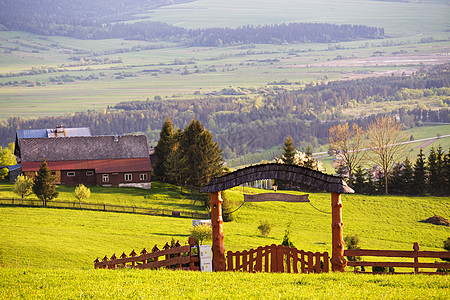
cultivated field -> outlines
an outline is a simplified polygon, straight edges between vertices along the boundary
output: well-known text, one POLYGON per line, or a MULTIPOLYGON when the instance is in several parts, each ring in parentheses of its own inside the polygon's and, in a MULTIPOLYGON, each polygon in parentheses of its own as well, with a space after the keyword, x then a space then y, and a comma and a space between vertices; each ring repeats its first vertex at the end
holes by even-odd
POLYGON ((64 37, 44 37, 21 32, 0 31, 0 74, 4 75, 0 82, 8 85, 0 87, 0 118, 7 118, 13 115, 21 116, 58 115, 68 112, 92 110, 101 110, 120 101, 153 99, 157 95, 167 98, 193 98, 195 92, 201 95, 230 86, 237 87, 256 88, 263 87, 270 82, 285 80, 299 83, 296 87, 314 81, 345 79, 405 73, 409 74, 421 66, 449 62, 450 45, 448 32, 450 7, 445 1, 426 1, 406 3, 381 1, 366 1, 346 0, 338 4, 333 1, 292 1, 270 2, 250 1, 243 4, 235 0, 223 5, 216 0, 203 0, 167 7, 149 13, 153 19, 187 27, 232 26, 247 24, 277 24, 285 22, 321 22, 362 24, 386 28, 387 38, 382 40, 366 40, 333 44, 259 45, 250 45, 216 48, 195 47, 187 48, 171 43, 122 40, 80 40, 64 37), (110 59, 108 63, 100 64, 89 62, 89 57, 110 59), (50 78, 56 76, 71 76, 64 82, 50 78), (56 72, 32 72, 43 69, 52 69, 56 72), (29 75, 16 75, 27 71, 29 75), (87 58, 84 62, 79 57, 87 58))

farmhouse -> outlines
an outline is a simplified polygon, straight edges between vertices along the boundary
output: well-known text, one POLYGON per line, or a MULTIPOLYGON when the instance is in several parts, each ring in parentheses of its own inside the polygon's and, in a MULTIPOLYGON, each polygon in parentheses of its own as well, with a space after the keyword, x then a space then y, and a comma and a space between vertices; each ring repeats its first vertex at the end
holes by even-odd
POLYGON ((15 144, 20 146, 17 152, 22 167, 22 171, 26 176, 34 177, 45 157, 47 164, 56 178, 56 183, 71 185, 83 184, 88 185, 119 186, 139 187, 149 189, 151 188, 151 174, 152 170, 146 136, 142 135, 108 136, 83 136, 41 137, 18 138, 15 144))

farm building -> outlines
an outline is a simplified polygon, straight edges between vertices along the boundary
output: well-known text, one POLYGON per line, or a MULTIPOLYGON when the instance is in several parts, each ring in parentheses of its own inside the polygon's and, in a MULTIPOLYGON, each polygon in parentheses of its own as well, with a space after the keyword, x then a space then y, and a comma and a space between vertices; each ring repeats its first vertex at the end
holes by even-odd
POLYGON ((146 135, 126 135, 124 136, 86 136, 40 137, 18 138, 15 143, 20 146, 18 159, 21 163, 22 171, 27 176, 34 177, 44 158, 53 175, 57 178, 56 183, 60 184, 75 185, 81 184, 90 185, 117 186, 127 186, 151 189, 151 166, 146 135))

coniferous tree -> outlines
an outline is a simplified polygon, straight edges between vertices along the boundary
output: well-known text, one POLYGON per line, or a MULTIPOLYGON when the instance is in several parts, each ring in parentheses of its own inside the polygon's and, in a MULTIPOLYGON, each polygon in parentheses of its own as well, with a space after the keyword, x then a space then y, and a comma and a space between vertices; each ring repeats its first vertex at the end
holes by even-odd
POLYGON ((402 178, 402 182, 403 182, 402 186, 403 190, 402 189, 402 194, 413 194, 414 181, 413 180, 414 173, 413 168, 411 162, 407 156, 403 163, 402 178))
POLYGON ((288 164, 293 165, 295 162, 295 158, 296 150, 294 145, 294 141, 292 139, 290 135, 289 135, 285 138, 283 148, 283 153, 281 158, 285 164, 288 164))
POLYGON ((361 165, 358 165, 355 169, 353 176, 353 185, 352 187, 357 193, 362 194, 366 193, 366 183, 365 172, 361 165))
POLYGON ((367 169, 365 174, 367 179, 365 186, 365 193, 371 195, 372 195, 376 194, 376 190, 374 176, 371 170, 369 169, 367 169))
POLYGON ((445 195, 450 195, 450 148, 444 158, 444 166, 445 190, 445 195))
POLYGON ((43 201, 44 207, 47 207, 47 202, 57 197, 59 193, 56 190, 56 186, 54 185, 55 177, 51 175, 51 171, 48 167, 45 158, 34 180, 34 183, 32 188, 33 192, 39 199, 43 201))
POLYGON ((437 182, 435 183, 436 189, 435 194, 438 195, 443 195, 445 192, 445 183, 446 181, 444 176, 445 172, 445 153, 441 146, 442 145, 439 145, 436 151, 436 166, 437 178, 436 176, 437 182))
POLYGON ((213 142, 213 137, 211 133, 203 127, 200 121, 193 119, 183 132, 180 142, 179 151, 181 151, 181 158, 185 160, 189 175, 187 178, 186 183, 191 186, 197 188, 201 188, 213 177, 220 175, 223 171, 223 162, 222 151, 217 143, 213 142))
POLYGON ((174 131, 172 123, 169 117, 167 117, 161 129, 159 142, 155 148, 155 154, 156 160, 154 170, 154 175, 158 180, 167 181, 167 174, 166 165, 167 157, 173 152, 174 144, 174 131))
POLYGON ((398 163, 395 163, 390 174, 388 179, 390 188, 390 192, 393 194, 402 194, 403 189, 402 170, 402 164, 398 163))
POLYGON ((439 170, 438 172, 439 165, 437 159, 437 153, 433 146, 431 148, 427 158, 428 179, 427 184, 428 190, 430 194, 435 195, 438 193, 439 183, 439 170))
POLYGON ((425 155, 423 154, 423 150, 421 147, 419 153, 417 156, 417 158, 415 162, 413 171, 414 173, 413 179, 414 185, 413 183, 414 188, 413 190, 415 195, 422 195, 426 193, 426 185, 427 179, 426 172, 425 159, 425 155))

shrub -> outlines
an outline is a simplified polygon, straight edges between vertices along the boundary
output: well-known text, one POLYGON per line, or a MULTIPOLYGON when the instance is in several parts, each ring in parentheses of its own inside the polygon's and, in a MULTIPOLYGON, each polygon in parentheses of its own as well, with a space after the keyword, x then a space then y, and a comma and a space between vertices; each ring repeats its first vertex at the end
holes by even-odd
POLYGON ((394 267, 375 266, 372 267, 372 272, 375 273, 385 273, 389 272, 390 273, 394 273, 395 269, 394 267))
POLYGON ((230 201, 229 201, 225 192, 224 193, 223 191, 222 196, 223 201, 222 206, 223 222, 230 222, 234 220, 231 209, 230 205, 230 201))
MULTIPOLYGON (((444 240, 444 246, 443 248, 448 251, 450 251, 450 238, 449 236, 445 242, 444 240)), ((441 258, 446 261, 450 261, 450 259, 448 258, 441 258)))
POLYGON ((200 245, 202 244, 203 240, 208 241, 208 240, 212 240, 212 230, 211 226, 207 224, 202 224, 204 225, 200 225, 194 226, 191 230, 191 236, 194 237, 196 243, 200 245))
POLYGON ((263 223, 262 221, 258 227, 258 228, 260 232, 263 236, 267 236, 270 232, 272 228, 273 225, 267 221, 264 221, 263 223))
POLYGON ((285 236, 284 234, 282 245, 288 247, 294 248, 295 247, 291 240, 291 234, 290 229, 291 223, 288 223, 287 227, 285 231, 285 236))
MULTIPOLYGON (((344 239, 347 249, 360 249, 360 248, 359 244, 360 240, 359 236, 356 234, 354 235, 347 235, 344 239)), ((352 256, 347 256, 348 261, 357 261, 361 260, 361 257, 357 256, 358 257, 352 256)))

